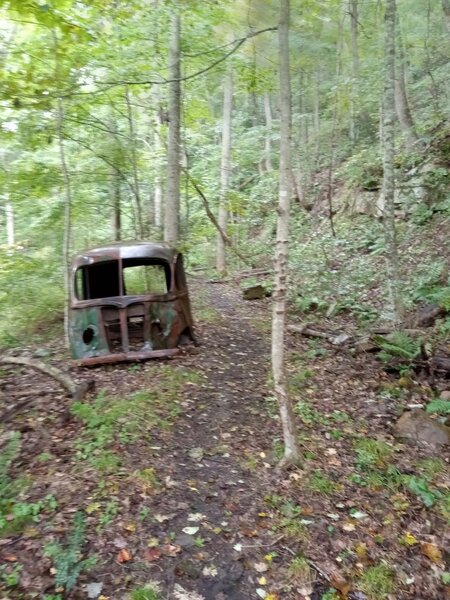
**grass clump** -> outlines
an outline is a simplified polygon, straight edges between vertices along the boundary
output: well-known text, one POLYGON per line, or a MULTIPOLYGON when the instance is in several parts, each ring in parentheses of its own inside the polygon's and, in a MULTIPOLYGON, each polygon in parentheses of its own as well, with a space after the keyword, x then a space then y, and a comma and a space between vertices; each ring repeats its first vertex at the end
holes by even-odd
POLYGON ((316 470, 311 473, 306 483, 307 488, 311 491, 320 495, 326 496, 330 496, 337 492, 339 488, 338 484, 337 484, 327 475, 319 470, 316 470))
POLYGON ((145 585, 137 588, 132 591, 129 596, 128 595, 129 600, 162 600, 162 598, 159 585, 156 583, 149 583, 145 585))
POLYGON ((378 564, 367 569, 360 579, 359 588, 367 595, 370 600, 382 600, 395 591, 394 573, 391 568, 384 564, 378 564))
POLYGON ((376 467, 385 468, 388 464, 391 457, 394 451, 392 447, 385 442, 384 441, 368 438, 366 439, 361 439, 356 441, 354 445, 357 457, 357 466, 362 469, 365 469, 371 467, 376 467))

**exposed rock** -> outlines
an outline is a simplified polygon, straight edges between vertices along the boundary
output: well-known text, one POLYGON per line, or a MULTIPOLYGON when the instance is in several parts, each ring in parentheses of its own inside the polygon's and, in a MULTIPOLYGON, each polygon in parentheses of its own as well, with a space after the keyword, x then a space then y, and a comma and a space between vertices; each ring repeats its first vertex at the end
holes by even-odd
POLYGON ((443 390, 440 395, 440 399, 446 401, 450 401, 450 390, 443 390))
POLYGON ((261 299, 271 295, 269 291, 262 285, 258 284, 253 286, 248 287, 243 290, 243 300, 252 300, 261 299))
POLYGON ((450 445, 450 428, 438 422, 421 410, 416 410, 403 413, 395 425, 394 430, 395 437, 410 439, 420 443, 424 442, 433 446, 450 445))

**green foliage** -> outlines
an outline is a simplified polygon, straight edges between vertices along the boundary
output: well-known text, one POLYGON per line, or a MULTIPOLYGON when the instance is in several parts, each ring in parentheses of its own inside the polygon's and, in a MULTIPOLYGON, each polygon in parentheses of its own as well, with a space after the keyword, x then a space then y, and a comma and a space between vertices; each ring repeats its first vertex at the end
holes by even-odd
POLYGON ((383 563, 369 567, 363 574, 359 582, 359 586, 362 591, 365 592, 370 600, 382 600, 385 598, 395 590, 394 573, 392 569, 383 563))
POLYGON ((25 525, 31 521, 39 521, 41 511, 52 511, 56 509, 57 503, 55 499, 52 495, 48 495, 42 500, 33 502, 23 499, 22 494, 26 491, 30 484, 25 478, 12 478, 9 473, 11 467, 14 461, 19 455, 21 444, 19 432, 13 432, 9 437, 4 448, 0 453, 0 538, 13 533, 21 531, 25 525))
POLYGON ((442 399, 437 398, 428 403, 426 410, 429 413, 435 414, 436 413, 442 415, 450 415, 450 401, 442 399))
POLYGON ((413 297, 414 301, 431 303, 435 304, 450 312, 450 285, 443 285, 443 279, 446 274, 447 267, 445 261, 437 260, 428 266, 427 270, 417 279, 416 288, 413 297))
POLYGON ((383 360, 387 362, 395 358, 403 358, 411 361, 417 358, 420 354, 420 341, 401 331, 396 331, 389 336, 389 339, 381 336, 374 336, 374 341, 378 344, 381 349, 381 351, 378 356, 383 360))
POLYGON ((331 479, 327 474, 319 470, 315 470, 309 475, 308 479, 305 484, 308 489, 313 492, 325 496, 330 496, 337 492, 339 488, 338 484, 331 479))
POLYGON ((159 585, 155 583, 151 583, 135 589, 131 592, 129 596, 129 600, 162 600, 162 598, 159 585))
POLYGON ((404 483, 408 490, 420 498, 425 506, 429 508, 435 505, 436 501, 442 497, 442 493, 437 490, 430 489, 427 479, 422 477, 418 477, 413 475, 405 475, 403 479, 404 483))
POLYGON ((82 512, 78 511, 74 517, 72 529, 68 535, 66 541, 62 544, 55 542, 47 544, 44 549, 44 554, 52 559, 56 568, 55 581, 55 587, 62 587, 69 593, 75 586, 79 576, 82 572, 90 570, 95 564, 97 559, 94 557, 82 558, 82 550, 85 543, 85 535, 86 531, 85 518, 82 512))
POLYGON ((356 440, 354 444, 357 457, 356 463, 359 468, 364 469, 375 466, 378 467, 386 467, 393 454, 393 448, 384 441, 368 438, 356 440))
POLYGON ((152 381, 152 389, 147 391, 137 391, 124 398, 108 395, 103 391, 91 402, 75 402, 71 408, 72 413, 86 425, 75 443, 78 458, 85 460, 100 472, 109 473, 117 471, 121 465, 121 457, 110 447, 130 444, 145 436, 148 441, 154 428, 169 429, 172 422, 180 413, 180 395, 185 381, 196 382, 202 380, 195 372, 181 369, 170 369, 162 367, 150 369, 145 376, 152 381))
POLYGON ((2 583, 8 588, 14 587, 18 585, 20 581, 20 574, 23 568, 22 564, 16 564, 14 565, 0 565, 0 584, 2 583))

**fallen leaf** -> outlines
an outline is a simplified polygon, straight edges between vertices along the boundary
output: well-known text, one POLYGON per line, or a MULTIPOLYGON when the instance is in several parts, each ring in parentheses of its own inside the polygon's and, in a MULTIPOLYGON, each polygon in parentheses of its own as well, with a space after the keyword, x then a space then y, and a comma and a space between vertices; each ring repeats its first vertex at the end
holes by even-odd
POLYGON ((97 599, 101 592, 103 585, 102 583, 98 582, 91 582, 93 583, 86 584, 85 587, 86 592, 89 599, 97 599))
POLYGON ((161 553, 166 556, 173 557, 174 557, 181 552, 181 546, 177 545, 168 544, 161 547, 161 553))
POLYGON ((171 520, 175 515, 173 514, 166 515, 164 514, 157 514, 155 515, 154 516, 155 520, 160 523, 171 520))
POLYGON ((267 585, 267 581, 266 577, 263 576, 258 579, 258 583, 263 586, 267 585))
POLYGON ((152 562, 158 560, 161 556, 161 551, 159 548, 153 547, 155 548, 149 548, 144 551, 144 557, 147 561, 152 562))
POLYGON ((209 565, 211 566, 204 566, 203 570, 202 571, 203 576, 208 577, 216 577, 218 573, 217 568, 213 565, 209 565))
POLYGON ((187 519, 190 522, 199 522, 205 519, 207 517, 201 513, 190 513, 187 519))
POLYGON ((442 554, 440 550, 436 545, 429 543, 423 542, 420 547, 423 554, 433 562, 433 563, 438 564, 442 563, 442 554))
POLYGON ((159 539, 155 537, 153 537, 148 540, 147 545, 149 548, 153 548, 159 546, 159 539))
POLYGON ((257 590, 256 588, 256 593, 260 598, 265 599, 267 597, 267 593, 264 589, 260 588, 258 588, 257 590))
POLYGON ((334 588, 339 591, 341 595, 346 599, 351 589, 350 585, 344 577, 337 571, 333 571, 330 575, 330 585, 334 588))
POLYGON ((132 522, 128 522, 130 523, 125 523, 123 526, 124 529, 130 532, 135 532, 136 530, 136 524, 132 522))
POLYGON ((7 562, 17 562, 18 559, 16 555, 12 554, 3 554, 1 558, 7 562))
POLYGON ((347 532, 355 531, 356 527, 353 523, 347 522, 342 525, 342 529, 347 532))
POLYGON ((267 571, 269 567, 268 566, 266 563, 260 562, 262 563, 254 563, 253 568, 259 573, 263 573, 267 571))
POLYGON ((417 538, 412 534, 408 532, 406 532, 399 540, 402 545, 408 546, 412 546, 417 544, 418 542, 417 538))
POLYGON ((116 561, 120 564, 127 562, 132 560, 132 556, 130 552, 126 549, 125 548, 120 550, 117 556, 116 561))
POLYGON ((240 552, 242 551, 242 544, 238 543, 234 545, 233 548, 235 551, 240 552))
POLYGON ((186 527, 181 530, 188 535, 194 535, 199 531, 199 527, 186 527))
POLYGON ((95 503, 91 503, 85 508, 85 512, 88 514, 91 514, 101 509, 102 505, 100 502, 93 502, 95 503))

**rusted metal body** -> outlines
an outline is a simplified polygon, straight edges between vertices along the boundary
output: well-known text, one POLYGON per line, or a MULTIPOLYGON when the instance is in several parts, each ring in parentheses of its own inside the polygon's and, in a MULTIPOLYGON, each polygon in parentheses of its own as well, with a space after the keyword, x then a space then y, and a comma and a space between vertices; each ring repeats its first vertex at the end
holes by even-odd
POLYGON ((180 344, 195 342, 188 291, 183 266, 182 255, 166 244, 145 242, 126 242, 113 244, 89 250, 75 257, 71 271, 70 324, 70 340, 73 357, 85 366, 126 361, 138 361, 159 357, 170 356, 178 352, 180 344))

